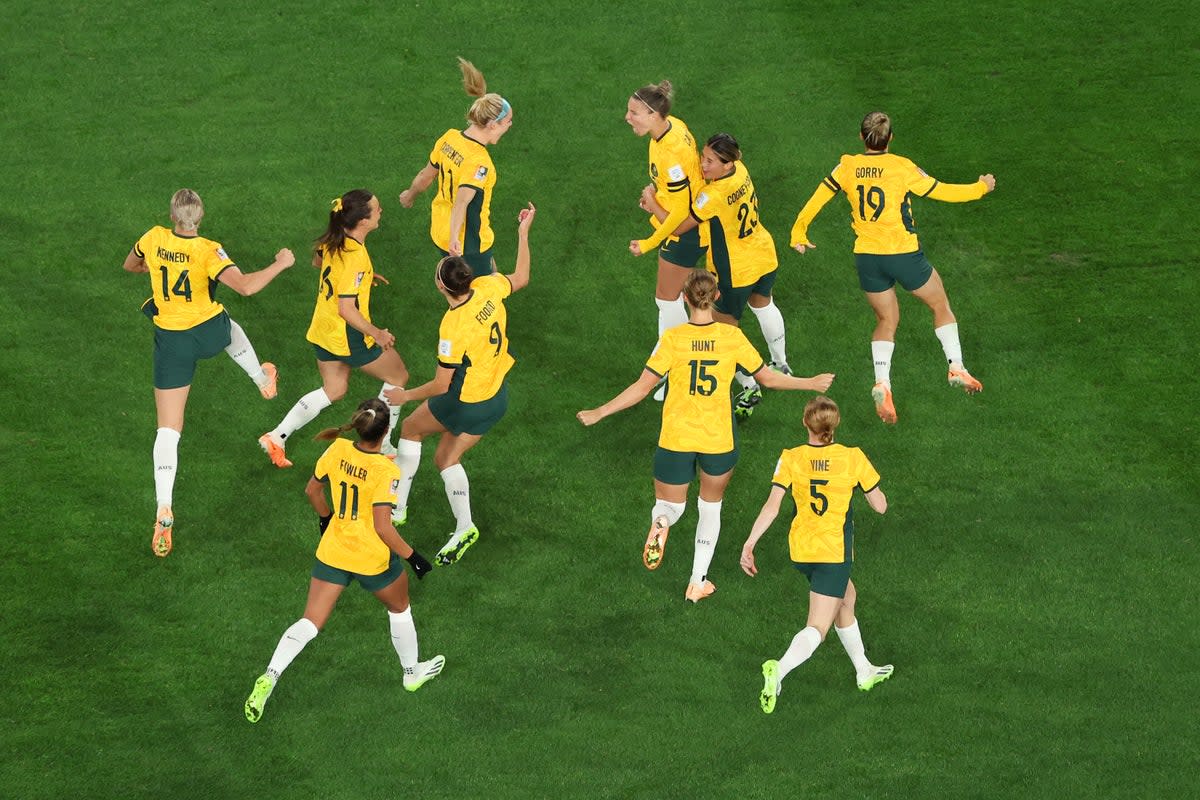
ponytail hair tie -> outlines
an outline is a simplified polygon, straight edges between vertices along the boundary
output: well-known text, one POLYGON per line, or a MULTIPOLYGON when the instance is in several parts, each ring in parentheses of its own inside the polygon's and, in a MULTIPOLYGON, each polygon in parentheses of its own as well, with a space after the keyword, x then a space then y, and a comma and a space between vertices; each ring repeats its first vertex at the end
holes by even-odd
POLYGON ((340 196, 331 201, 331 208, 334 213, 342 212, 343 208, 343 204, 342 199, 340 196))

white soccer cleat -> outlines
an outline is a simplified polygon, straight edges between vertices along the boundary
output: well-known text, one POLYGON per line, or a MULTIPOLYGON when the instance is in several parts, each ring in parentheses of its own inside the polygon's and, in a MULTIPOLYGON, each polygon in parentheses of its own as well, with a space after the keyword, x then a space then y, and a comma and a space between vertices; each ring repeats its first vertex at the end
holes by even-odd
POLYGON ((444 655, 437 655, 431 659, 418 663, 410 673, 406 670, 403 681, 404 687, 408 692, 415 692, 430 680, 436 677, 443 670, 445 663, 444 655))

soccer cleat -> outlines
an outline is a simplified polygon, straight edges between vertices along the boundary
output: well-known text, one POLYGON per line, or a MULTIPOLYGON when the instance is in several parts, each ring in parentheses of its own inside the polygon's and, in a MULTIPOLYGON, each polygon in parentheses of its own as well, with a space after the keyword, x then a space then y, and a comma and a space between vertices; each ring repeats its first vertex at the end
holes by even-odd
POLYGON ((779 363, 772 361, 769 365, 771 369, 782 374, 789 376, 793 374, 789 366, 785 363, 779 363))
POLYGON ((254 723, 261 718, 265 705, 275 686, 275 680, 267 672, 256 679, 251 693, 245 702, 244 709, 245 716, 249 722, 254 723))
POLYGON ((455 563, 460 560, 463 554, 478 540, 480 532, 475 525, 463 532, 452 534, 447 542, 438 552, 435 557, 435 564, 442 566, 447 566, 455 563))
POLYGON ((735 399, 734 415, 739 421, 748 419, 753 414, 754 408, 762 401, 762 393, 761 388, 757 385, 743 389, 738 394, 735 399))
POLYGON ((166 557, 171 551, 173 545, 172 538, 172 531, 174 522, 172 509, 168 506, 163 506, 158 509, 152 539, 152 550, 157 557, 166 557))
POLYGON ((411 674, 406 671, 403 680, 404 688, 410 692, 416 692, 420 687, 440 674, 445 664, 445 659, 443 655, 437 655, 431 659, 418 663, 413 669, 411 674))
POLYGON ((983 389, 982 383, 974 377, 964 368, 957 368, 951 367, 948 372, 948 382, 950 386, 963 388, 966 393, 973 394, 981 392, 983 389))
POLYGON ((393 508, 391 516, 392 523, 397 527, 405 525, 407 520, 407 506, 399 508, 393 508))
POLYGON ((882 382, 877 382, 874 386, 871 392, 878 416, 887 424, 895 424, 897 421, 897 416, 894 405, 892 393, 889 385, 882 382))
POLYGON ((262 362, 261 367, 267 377, 267 381, 264 385, 260 386, 260 392, 263 398, 269 400, 274 399, 277 395, 277 384, 278 372, 276 367, 273 363, 267 362, 262 362))
POLYGON ((276 467, 283 468, 292 467, 292 462, 286 458, 284 444, 276 442, 271 433, 265 433, 257 440, 262 448, 268 455, 271 461, 276 467))
POLYGON ((643 562, 647 569, 654 570, 660 566, 664 555, 665 547, 669 533, 669 525, 666 517, 661 515, 654 519, 648 533, 643 552, 643 562))
POLYGON ((880 666, 871 666, 867 672, 858 676, 857 682, 858 688, 862 691, 869 691, 876 685, 890 678, 893 673, 894 669, 892 664, 880 666))
POLYGON ((775 660, 767 660, 762 665, 762 672, 764 680, 764 684, 759 697, 761 710, 767 714, 772 713, 775 707, 777 698, 781 690, 781 680, 779 676, 779 662, 775 660))
POLYGON ((685 593, 685 600, 695 603, 712 595, 715 591, 715 586, 711 581, 705 580, 700 584, 689 583, 685 593))

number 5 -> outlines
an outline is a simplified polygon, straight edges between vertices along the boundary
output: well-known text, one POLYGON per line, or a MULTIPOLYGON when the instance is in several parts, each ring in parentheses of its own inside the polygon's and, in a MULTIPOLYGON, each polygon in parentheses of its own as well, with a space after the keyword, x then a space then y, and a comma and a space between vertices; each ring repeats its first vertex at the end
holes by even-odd
POLYGON ((816 479, 810 479, 810 496, 820 501, 820 508, 815 501, 810 503, 810 507, 817 516, 822 516, 827 510, 829 505, 827 496, 821 493, 818 489, 828 484, 828 480, 816 479))

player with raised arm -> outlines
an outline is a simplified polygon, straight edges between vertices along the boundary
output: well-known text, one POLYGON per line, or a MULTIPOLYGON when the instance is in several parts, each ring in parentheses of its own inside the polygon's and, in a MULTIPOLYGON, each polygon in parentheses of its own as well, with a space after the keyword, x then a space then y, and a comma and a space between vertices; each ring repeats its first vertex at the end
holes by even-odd
POLYGON ((891 385, 890 371, 900 313, 895 287, 896 282, 932 309, 934 330, 948 362, 948 383, 973 395, 984 387, 964 366, 956 316, 951 310, 940 275, 925 258, 918 239, 910 202, 914 196, 949 202, 967 202, 979 199, 996 188, 994 176, 985 173, 973 184, 945 184, 928 175, 908 159, 888 152, 893 136, 890 118, 884 112, 872 112, 863 119, 859 133, 867 152, 843 155, 834 170, 823 180, 798 215, 791 233, 791 246, 801 254, 816 247, 808 238, 808 229, 819 211, 839 192, 844 192, 850 204, 852 225, 856 236, 854 251, 860 285, 877 318, 871 344, 875 375, 872 397, 878 414, 885 423, 894 424, 897 420, 891 385))

